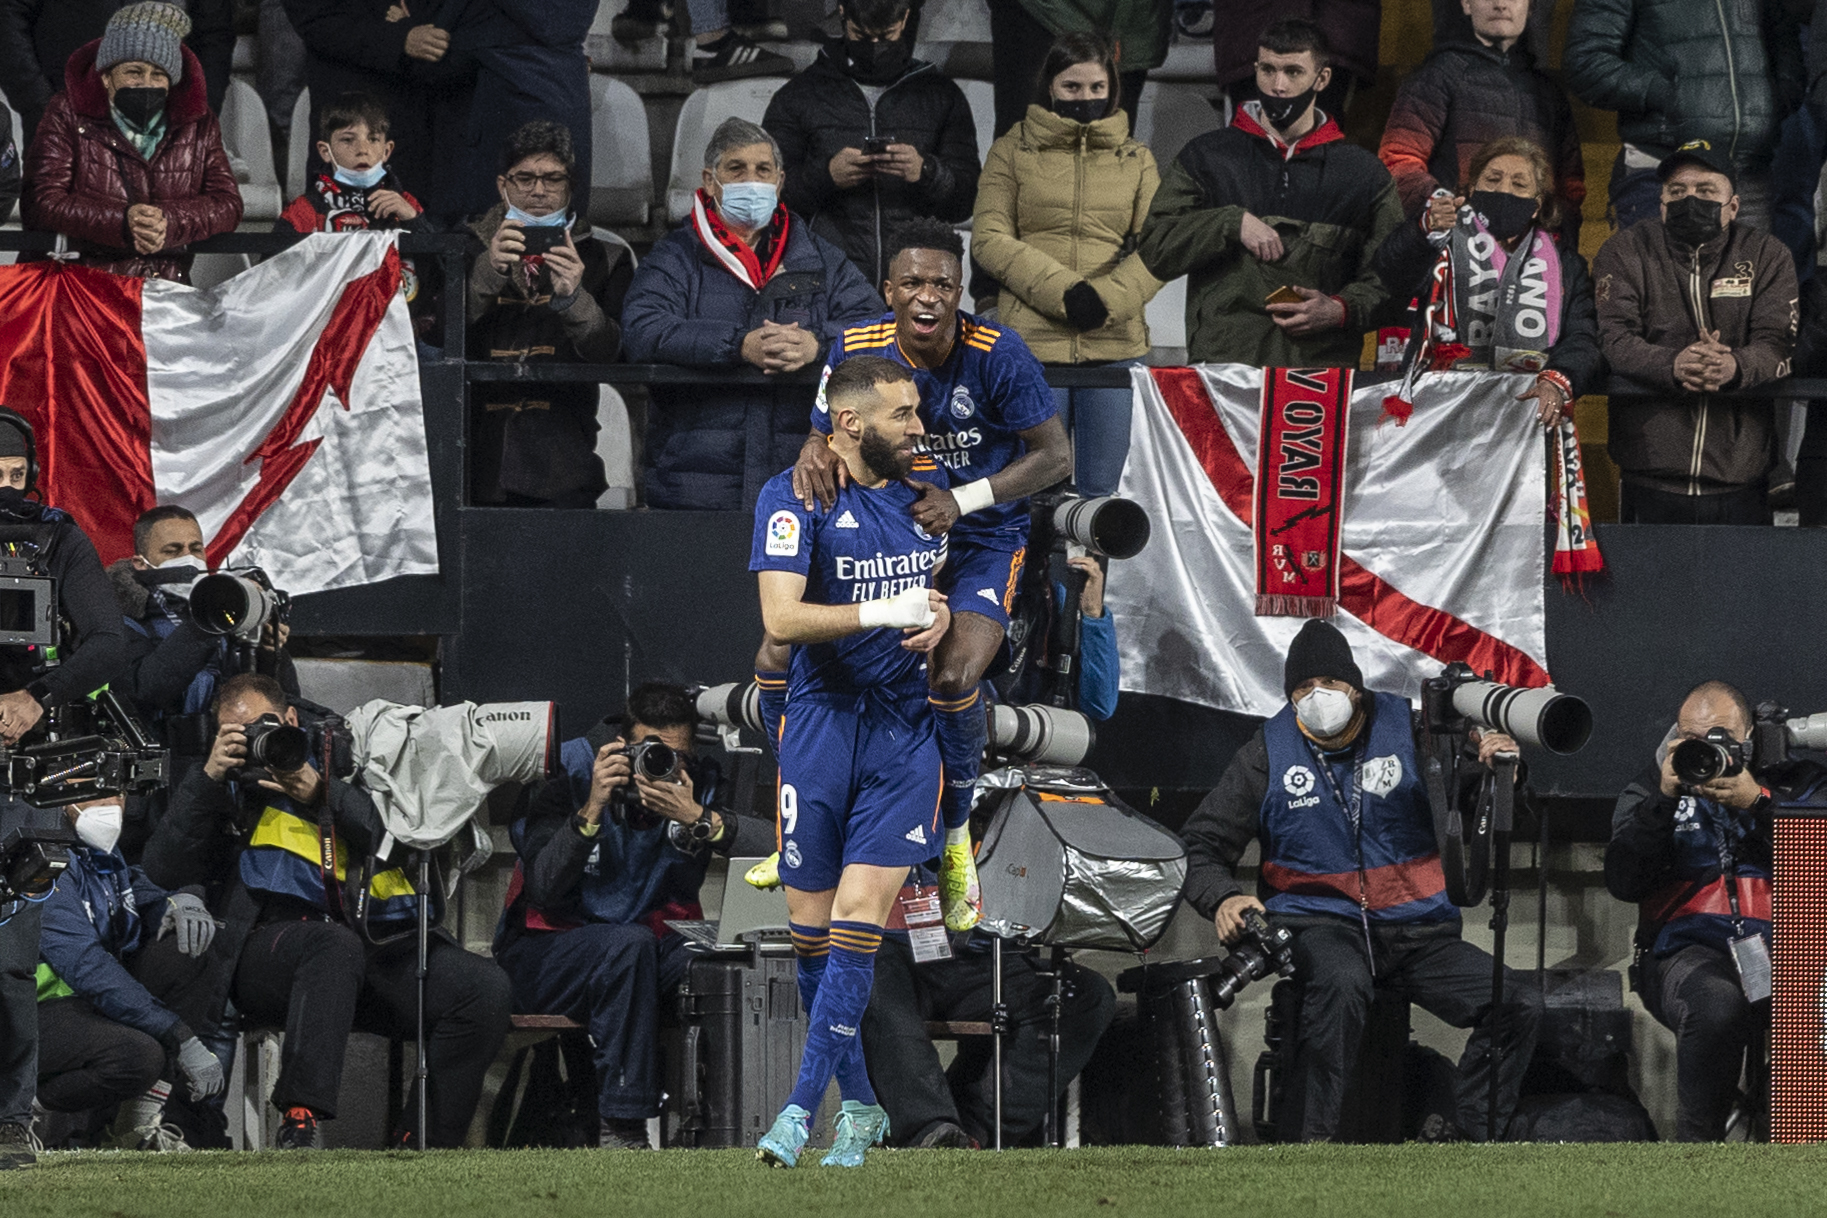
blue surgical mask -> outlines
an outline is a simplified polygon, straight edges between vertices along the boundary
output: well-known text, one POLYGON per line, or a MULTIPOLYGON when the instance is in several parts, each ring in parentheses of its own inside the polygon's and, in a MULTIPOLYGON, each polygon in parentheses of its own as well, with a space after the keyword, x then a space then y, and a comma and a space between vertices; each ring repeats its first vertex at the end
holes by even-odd
POLYGON ((755 182, 722 183, 722 196, 718 209, 726 221, 741 228, 759 229, 770 223, 778 204, 778 192, 776 184, 755 182))
POLYGON ((378 185, 387 174, 386 164, 378 164, 365 171, 353 170, 336 164, 333 173, 333 178, 341 184, 364 189, 369 189, 378 185))
POLYGON ((565 227, 568 217, 566 210, 560 209, 543 216, 534 216, 510 204, 507 207, 505 219, 514 221, 525 227, 565 227))

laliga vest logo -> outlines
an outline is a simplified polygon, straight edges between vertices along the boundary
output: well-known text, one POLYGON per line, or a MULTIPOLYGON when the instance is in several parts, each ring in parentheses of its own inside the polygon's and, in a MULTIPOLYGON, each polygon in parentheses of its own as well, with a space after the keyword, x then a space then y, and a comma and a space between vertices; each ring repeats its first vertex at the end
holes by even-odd
POLYGON ((1291 795, 1297 798, 1304 797, 1312 791, 1315 783, 1315 774, 1305 766, 1297 764, 1288 768, 1283 777, 1284 788, 1291 795))
POLYGON ((959 386, 953 390, 950 401, 950 410, 953 416, 961 420, 970 418, 975 411, 975 404, 967 387, 959 386))

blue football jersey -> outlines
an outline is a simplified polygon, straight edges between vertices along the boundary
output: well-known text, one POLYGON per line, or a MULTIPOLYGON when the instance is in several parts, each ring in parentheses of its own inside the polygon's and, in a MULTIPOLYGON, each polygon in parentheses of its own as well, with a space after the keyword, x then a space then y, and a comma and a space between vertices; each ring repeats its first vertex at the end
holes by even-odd
MULTIPOLYGON (((1001 471, 1027 451, 1019 434, 1058 414, 1042 366, 1016 332, 992 326, 960 311, 958 337, 946 362, 937 370, 913 369, 921 400, 920 419, 928 432, 924 447, 949 469, 954 484, 979 480, 1001 471)), ((998 550, 1012 551, 1026 544, 1029 516, 1025 501, 997 504, 960 519, 952 534, 998 550)), ((831 346, 825 372, 849 356, 866 354, 892 359, 911 368, 896 339, 893 313, 873 322, 846 328, 831 346)), ((813 429, 828 435, 832 427, 822 383, 812 413, 813 429)))
MULTIPOLYGON (((831 510, 816 506, 810 514, 794 494, 790 469, 765 484, 757 502, 751 560, 752 571, 790 571, 807 577, 805 601, 820 604, 858 603, 888 597, 911 587, 930 587, 947 551, 947 538, 924 533, 908 512, 917 494, 898 481, 873 490, 852 483, 841 489, 831 510)), ((900 646, 905 636, 897 628, 877 628, 823 643, 792 647, 788 700, 818 692, 850 696, 869 690, 926 695, 925 656, 900 646)), ((951 485, 944 468, 925 455, 917 456, 911 478, 941 486, 951 485)))

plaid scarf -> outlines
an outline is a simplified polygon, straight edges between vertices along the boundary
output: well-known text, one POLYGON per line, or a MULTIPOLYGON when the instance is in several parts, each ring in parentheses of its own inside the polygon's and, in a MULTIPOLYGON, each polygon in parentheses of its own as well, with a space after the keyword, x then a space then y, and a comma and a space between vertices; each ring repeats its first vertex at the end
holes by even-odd
POLYGON ((753 248, 732 233, 718 214, 714 200, 701 188, 695 192, 691 218, 694 234, 726 270, 755 291, 760 291, 778 270, 788 243, 790 216, 783 204, 778 206, 769 224, 753 248))

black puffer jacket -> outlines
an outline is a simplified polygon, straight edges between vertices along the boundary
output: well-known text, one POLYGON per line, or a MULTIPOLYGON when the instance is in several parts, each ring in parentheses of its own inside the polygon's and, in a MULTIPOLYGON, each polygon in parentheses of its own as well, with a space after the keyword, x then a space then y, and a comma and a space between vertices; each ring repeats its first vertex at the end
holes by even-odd
POLYGON ((872 102, 861 86, 824 51, 811 67, 787 82, 772 98, 762 124, 780 145, 786 176, 782 200, 793 214, 806 217, 815 233, 841 247, 871 285, 879 287, 886 275, 886 243, 898 225, 919 215, 956 223, 971 217, 981 164, 972 112, 960 88, 931 64, 917 60, 872 102), (829 173, 829 160, 844 148, 860 148, 869 135, 885 135, 916 148, 924 162, 919 182, 885 178, 840 192, 829 173))
POLYGON ((1437 187, 1456 191, 1464 185, 1472 158, 1483 145, 1500 137, 1524 137, 1536 143, 1548 154, 1563 215, 1562 233, 1576 243, 1585 185, 1581 144, 1565 92, 1534 65, 1534 60, 1520 42, 1506 53, 1475 38, 1442 46, 1400 84, 1377 154, 1391 172, 1406 211, 1414 216, 1437 187))
POLYGON ((1660 157, 1689 139, 1705 139, 1732 155, 1740 166, 1760 168, 1769 162, 1781 123, 1801 99, 1803 83, 1800 31, 1780 0, 1582 0, 1574 8, 1563 61, 1564 73, 1574 94, 1593 107, 1618 111, 1620 138, 1660 157))

